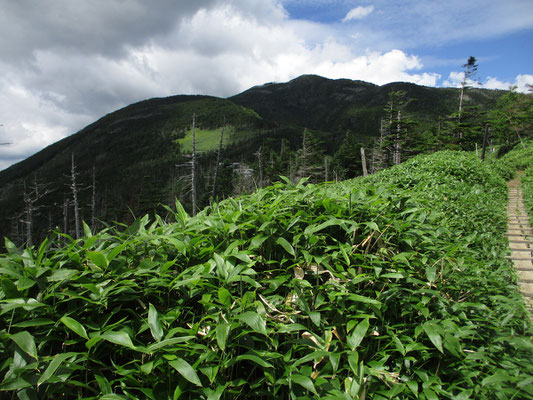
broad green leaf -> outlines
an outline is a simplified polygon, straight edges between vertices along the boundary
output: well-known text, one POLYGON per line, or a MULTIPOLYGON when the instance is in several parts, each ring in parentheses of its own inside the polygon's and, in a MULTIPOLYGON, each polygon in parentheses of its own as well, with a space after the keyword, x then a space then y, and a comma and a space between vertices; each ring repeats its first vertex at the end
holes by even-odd
POLYGON ((343 222, 339 220, 334 218, 331 218, 322 223, 318 225, 311 225, 307 226, 304 232, 305 235, 308 236, 312 235, 328 227, 336 225, 339 225, 343 222))
POLYGON ((355 327, 355 328, 353 332, 350 336, 347 337, 347 341, 349 345, 353 352, 356 348, 357 348, 363 339, 369 327, 369 319, 367 318, 363 320, 355 327))
POLYGON ((178 359, 168 362, 174 368, 186 379, 190 382, 196 385, 201 387, 202 384, 196 372, 190 364, 186 361, 180 358, 176 358, 178 359))
POLYGON ((26 331, 21 332, 17 333, 10 336, 10 339, 14 341, 24 352, 36 360, 38 357, 37 350, 34 338, 30 333, 26 331))
POLYGON ((55 372, 64 361, 69 358, 78 354, 79 353, 68 352, 70 353, 64 353, 56 355, 50 363, 47 368, 42 375, 38 378, 37 386, 38 386, 47 381, 52 377, 55 372))
POLYGON ((442 342, 442 338, 440 334, 438 332, 433 323, 429 322, 427 322, 423 324, 423 328, 429 338, 436 348, 442 353, 444 353, 443 351, 442 342))
POLYGON ((54 321, 50 319, 40 318, 35 318, 37 319, 32 319, 27 321, 23 321, 15 324, 12 324, 12 327, 24 328, 27 327, 36 327, 41 326, 50 325, 54 324, 54 321))
POLYGON ((215 329, 216 333, 216 338, 219 348, 224 351, 226 346, 227 340, 231 329, 231 325, 227 323, 219 323, 216 327, 215 329))
POLYGON ((294 249, 290 243, 284 238, 283 237, 279 237, 276 241, 276 243, 282 246, 286 252, 287 252, 293 256, 295 256, 295 252, 294 249))
POLYGON ((67 316, 63 316, 60 320, 63 324, 80 336, 86 339, 89 339, 85 329, 82 324, 72 318, 67 316))
POLYGON ((431 283, 435 281, 436 277, 436 265, 426 266, 426 276, 427 280, 431 283))
POLYGON ((112 343, 124 346, 135 350, 135 347, 130 336, 124 331, 107 331, 100 335, 100 337, 112 343))
POLYGON ((152 353, 156 350, 177 344, 187 342, 196 337, 193 336, 181 336, 183 337, 178 337, 166 339, 159 342, 151 345, 147 347, 146 351, 149 353, 152 353))
POLYGON ((110 382, 104 377, 98 374, 94 375, 99 388, 103 395, 112 394, 112 387, 110 382))
POLYGON ((317 327, 320 326, 321 316, 320 312, 313 311, 315 312, 309 312, 309 316, 311 320, 317 327))
POLYGON ((255 331, 267 335, 266 323, 262 317, 258 314, 250 311, 245 313, 238 316, 238 320, 239 319, 244 322, 255 331))
POLYGON ((160 342, 164 335, 163 329, 160 321, 158 313, 154 306, 149 302, 148 323, 152 336, 158 342, 160 342))
POLYGON ((229 291, 226 288, 222 287, 218 289, 218 296, 220 303, 226 306, 226 307, 230 307, 231 305, 231 295, 229 291))
POLYGON ((427 400, 439 400, 439 399, 435 392, 432 390, 428 388, 424 388, 423 391, 424 394, 427 400))
POLYGON ((108 265, 108 261, 103 253, 96 251, 87 251, 87 258, 95 265, 101 268, 106 268, 108 265))
POLYGON ((92 237, 92 235, 91 228, 87 225, 85 221, 82 221, 84 234, 85 237, 88 238, 92 237))
POLYGON ((264 235, 260 234, 258 234, 252 238, 249 249, 252 250, 260 247, 263 243, 268 237, 264 235))
POLYGON ((500 370, 492 375, 487 377, 482 380, 481 385, 484 386, 496 384, 500 384, 509 380, 509 375, 505 372, 500 370))
POLYGON ((307 390, 315 394, 316 395, 318 395, 312 380, 310 378, 303 375, 295 374, 290 377, 291 381, 303 387, 307 390))
POLYGON ((3 277, 1 281, 1 287, 6 299, 18 298, 22 296, 21 295, 18 290, 15 284, 9 279, 5 277, 3 277))
POLYGON ((104 395, 101 397, 99 397, 99 400, 127 400, 128 398, 128 397, 121 395, 111 393, 109 394, 104 395))
POLYGON ((175 202, 176 212, 176 220, 180 222, 184 225, 186 224, 189 218, 189 216, 186 212, 181 203, 180 203, 177 198, 175 202))
POLYGON ((152 361, 149 362, 144 364, 140 366, 140 368, 141 372, 147 375, 151 373, 153 369, 154 365, 154 362, 152 361))
POLYGON ((264 368, 273 368, 274 366, 270 363, 262 359, 262 358, 252 354, 245 354, 235 357, 233 362, 237 362, 241 360, 248 360, 253 362, 263 367, 264 368))
POLYGON ((226 387, 227 386, 220 385, 213 391, 211 390, 208 395, 207 400, 219 400, 221 397, 226 387))

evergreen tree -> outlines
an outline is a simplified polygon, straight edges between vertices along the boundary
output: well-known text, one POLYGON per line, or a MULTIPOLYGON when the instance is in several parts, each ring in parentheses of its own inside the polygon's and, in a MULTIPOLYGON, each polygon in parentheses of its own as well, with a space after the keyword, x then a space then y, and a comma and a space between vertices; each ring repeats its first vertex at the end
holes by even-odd
POLYGON ((361 144, 358 140, 354 132, 347 130, 345 137, 343 141, 334 155, 332 162, 332 168, 338 179, 349 179, 361 175, 362 168, 361 167, 361 144))

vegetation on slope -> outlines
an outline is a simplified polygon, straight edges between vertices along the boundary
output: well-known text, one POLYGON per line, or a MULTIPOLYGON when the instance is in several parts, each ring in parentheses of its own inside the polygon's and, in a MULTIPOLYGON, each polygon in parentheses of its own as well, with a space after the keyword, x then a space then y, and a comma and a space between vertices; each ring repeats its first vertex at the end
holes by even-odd
POLYGON ((93 235, 86 226, 86 236, 80 240, 52 235, 37 248, 18 248, 8 241, 8 253, 0 255, 2 282, 0 294, 0 391, 20 398, 155 399, 313 398, 338 399, 533 399, 532 331, 510 262, 504 258, 508 248, 505 236, 506 181, 472 155, 444 151, 430 156, 421 156, 370 177, 336 184, 311 185, 279 183, 244 197, 223 201, 190 218, 177 202, 174 223, 143 217, 128 227, 112 227, 93 235))

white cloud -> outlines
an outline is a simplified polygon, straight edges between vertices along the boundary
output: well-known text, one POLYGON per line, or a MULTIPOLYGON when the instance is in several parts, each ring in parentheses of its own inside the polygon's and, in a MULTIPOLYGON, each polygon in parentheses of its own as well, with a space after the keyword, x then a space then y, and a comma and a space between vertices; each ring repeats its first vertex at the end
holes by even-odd
MULTIPOLYGON (((441 4, 407 0, 400 5, 395 1, 373 0, 373 5, 352 8, 345 16, 344 21, 361 19, 357 25, 340 23, 344 11, 337 15, 333 24, 319 23, 301 19, 292 21, 281 5, 297 0, 155 0, 149 3, 139 0, 96 0, 89 2, 74 2, 70 0, 52 0, 39 7, 30 0, 6 2, 0 10, 0 46, 3 50, 0 70, 0 142, 14 142, 11 146, 0 146, 0 169, 81 128, 105 114, 133 102, 151 97, 179 94, 208 94, 224 97, 235 94, 252 86, 272 81, 283 82, 304 74, 314 73, 331 78, 348 78, 383 84, 393 81, 404 81, 431 86, 437 85, 441 76, 423 70, 422 62, 415 54, 400 50, 405 43, 415 44, 429 40, 443 44, 464 37, 485 36, 532 26, 529 0, 508 0, 489 7, 489 0, 473 0, 466 5, 462 0, 450 0, 441 4), (378 16, 369 27, 363 19, 372 13, 378 16)), ((314 5, 346 10, 353 6, 353 0, 303 0, 314 5)), ((521 89, 532 80, 532 75, 520 75, 515 82, 521 89)), ((456 86, 462 77, 458 71, 447 78, 447 85, 456 86)), ((495 87, 508 84, 491 77, 484 86, 495 87)))
POLYGON ((368 6, 359 6, 354 8, 349 11, 343 19, 342 21, 345 22, 349 21, 354 20, 362 19, 370 14, 374 11, 374 7, 375 6, 372 5, 368 6))
POLYGON ((529 89, 528 85, 533 85, 533 75, 525 74, 521 74, 516 77, 514 83, 508 82, 503 82, 493 77, 489 77, 483 85, 484 88, 493 89, 508 90, 512 87, 516 87, 516 91, 523 93, 528 93, 529 89))

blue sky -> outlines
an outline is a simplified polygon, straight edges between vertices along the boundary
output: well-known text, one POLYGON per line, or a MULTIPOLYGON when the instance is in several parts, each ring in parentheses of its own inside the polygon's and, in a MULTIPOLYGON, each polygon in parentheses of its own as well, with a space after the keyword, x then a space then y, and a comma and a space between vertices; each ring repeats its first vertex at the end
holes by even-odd
POLYGON ((523 92, 533 81, 533 0, 150 0, 48 0, 42 3, 31 0, 0 0, 0 143, 11 142, 10 146, 0 146, 0 170, 83 128, 109 112, 143 99, 180 94, 205 94, 226 97, 267 82, 284 82, 304 74, 318 74, 332 79, 343 78, 368 81, 380 85, 395 81, 405 81, 428 86, 457 86, 461 79, 461 67, 471 55, 479 59, 478 79, 484 88, 503 89, 516 84, 523 92))

